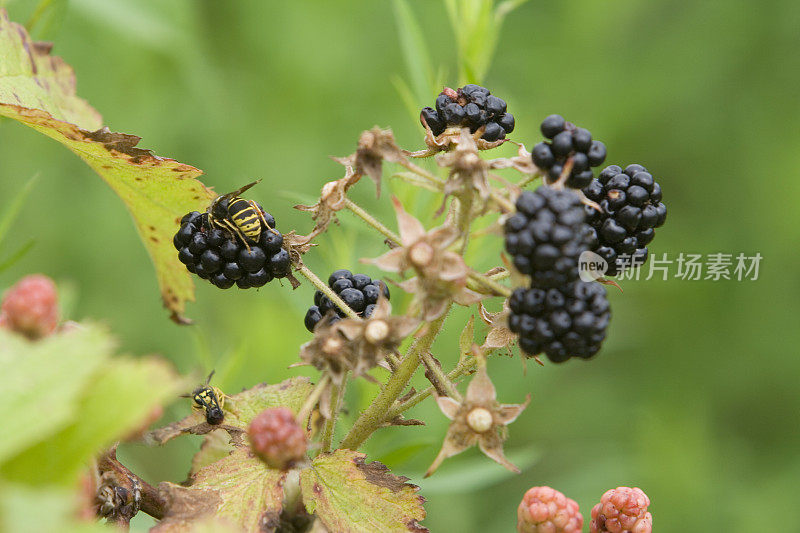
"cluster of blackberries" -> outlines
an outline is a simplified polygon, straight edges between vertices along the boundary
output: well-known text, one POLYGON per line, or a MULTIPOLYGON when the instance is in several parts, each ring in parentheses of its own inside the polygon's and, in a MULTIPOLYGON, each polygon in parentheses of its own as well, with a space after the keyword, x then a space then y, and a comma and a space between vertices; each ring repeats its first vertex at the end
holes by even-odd
POLYGON ((639 266, 646 261, 648 254, 647 245, 653 240, 655 233, 654 228, 660 227, 665 221, 667 212, 666 207, 662 202, 662 194, 660 186, 641 164, 631 164, 623 170, 617 165, 607 166, 583 191, 587 198, 599 204, 603 212, 589 206, 585 207, 588 221, 592 228, 591 243, 593 251, 605 259, 608 264, 607 276, 615 276, 629 266, 639 266))
POLYGON ((420 117, 421 122, 429 127, 436 136, 440 135, 449 126, 469 127, 471 132, 476 132, 480 127, 485 126, 485 130, 481 138, 487 141, 492 142, 502 139, 514 130, 515 120, 512 114, 506 112, 507 106, 505 101, 491 94, 489 90, 484 87, 472 84, 468 84, 456 91, 447 87, 438 95, 435 104, 435 108, 427 107, 422 109, 420 117))
MULTIPOLYGON (((328 285, 352 310, 360 316, 366 318, 370 317, 381 294, 387 299, 391 298, 388 288, 384 282, 379 280, 373 280, 365 274, 353 274, 350 270, 342 269, 334 271, 328 278, 328 285)), ((321 291, 317 290, 314 296, 314 305, 309 308, 305 317, 305 326, 311 333, 319 321, 328 313, 332 311, 337 315, 331 318, 331 323, 345 317, 345 313, 340 309, 327 297, 321 291)))
POLYGON ((190 212, 181 219, 181 225, 173 240, 179 259, 189 271, 223 289, 231 288, 234 284, 243 289, 261 287, 273 279, 287 277, 291 271, 291 263, 289 253, 282 247, 283 235, 275 229, 275 219, 269 214, 262 211, 269 228, 262 227, 257 243, 243 244, 240 239, 229 230, 221 228, 211 223, 207 213, 190 212))
POLYGON ((516 202, 517 213, 507 219, 505 223, 505 240, 506 250, 512 255, 514 264, 519 271, 531 276, 533 284, 538 287, 548 288, 564 286, 578 278, 578 259, 581 253, 589 248, 590 229, 585 222, 585 211, 577 194, 569 190, 557 190, 543 185, 534 191, 524 191, 518 198, 516 202))
POLYGON ((517 288, 509 299, 510 314, 509 319, 509 329, 520 336, 519 343, 521 350, 531 355, 543 353, 553 362, 564 362, 572 356, 587 359, 598 352, 605 337, 610 318, 610 306, 606 297, 606 290, 602 285, 592 282, 576 281, 564 287, 545 289, 535 288, 517 288))
POLYGON ((520 350, 531 356, 544 352, 552 362, 563 362, 572 356, 588 358, 597 353, 604 338, 610 315, 604 287, 599 284, 579 281, 579 256, 590 247, 591 228, 586 222, 586 213, 577 193, 571 190, 557 190, 543 185, 534 191, 524 191, 516 201, 517 212, 506 220, 505 227, 505 244, 517 269, 531 277, 531 287, 516 289, 509 301, 509 328, 519 335, 520 350))
POLYGON ((552 183, 559 178, 569 157, 572 159, 572 170, 565 183, 568 188, 581 189, 589 185, 593 177, 592 167, 600 166, 606 159, 606 147, 601 141, 593 140, 590 132, 586 129, 578 127, 567 121, 560 115, 550 115, 542 122, 540 127, 543 135, 551 142, 541 142, 535 145, 531 153, 534 164, 539 168, 547 172, 548 182, 552 183))

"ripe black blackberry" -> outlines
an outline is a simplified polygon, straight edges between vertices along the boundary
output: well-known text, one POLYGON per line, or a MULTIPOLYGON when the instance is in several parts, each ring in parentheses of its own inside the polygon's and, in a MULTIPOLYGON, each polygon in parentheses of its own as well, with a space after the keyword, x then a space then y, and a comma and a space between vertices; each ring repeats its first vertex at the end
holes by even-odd
POLYGON ((261 287, 273 279, 287 277, 291 271, 291 263, 289 253, 282 248, 283 236, 275 229, 275 219, 259 206, 270 229, 262 227, 258 243, 249 243, 249 249, 230 231, 211 224, 206 213, 190 212, 182 218, 180 227, 173 239, 173 243, 178 252, 178 258, 189 271, 223 289, 231 288, 234 284, 243 289, 261 287))
MULTIPOLYGON (((375 280, 364 274, 355 274, 345 269, 335 270, 329 277, 328 285, 350 308, 360 316, 366 318, 370 317, 381 294, 386 298, 390 298, 389 289, 383 281, 375 280)), ((336 316, 332 317, 332 323, 346 317, 345 313, 341 310, 326 296, 321 291, 317 290, 314 296, 314 305, 309 308, 305 317, 305 326, 312 333, 315 326, 328 312, 335 311, 336 316)))
POLYGON ((507 112, 507 105, 505 101, 491 94, 487 88, 473 84, 469 84, 456 90, 445 88, 436 99, 435 108, 426 107, 421 110, 420 120, 423 125, 427 124, 435 136, 442 134, 448 126, 468 126, 474 134, 480 127, 485 126, 485 130, 481 138, 489 142, 493 142, 502 139, 514 130, 515 122, 513 115, 507 112))
POLYGON ((553 363, 563 362, 572 357, 588 359, 598 352, 605 337, 610 318, 610 306, 606 297, 606 290, 600 283, 577 281, 567 286, 560 288, 542 289, 534 287, 529 289, 519 288, 515 290, 509 300, 510 313, 509 318, 509 329, 519 335, 519 344, 522 351, 530 357, 544 352, 553 363))
POLYGON ((617 165, 607 166, 583 191, 587 198, 599 204, 602 209, 602 213, 586 205, 587 222, 592 226, 592 250, 607 261, 609 268, 606 275, 614 276, 631 266, 644 264, 648 256, 647 246, 654 238, 656 228, 661 226, 665 221, 667 212, 666 207, 662 202, 662 193, 659 184, 655 182, 652 175, 641 164, 631 164, 623 170, 617 165))
POLYGON ((524 274, 530 275, 535 286, 546 288, 564 286, 578 279, 578 258, 582 252, 589 249, 589 241, 590 229, 585 222, 585 213, 578 195, 570 190, 557 190, 544 185, 533 191, 524 191, 518 198, 516 202, 517 213, 507 219, 505 225, 505 248, 513 257, 513 262, 517 269, 524 274))
POLYGON ((589 131, 564 120, 561 115, 549 115, 541 124, 541 130, 543 134, 550 142, 541 142, 534 146, 531 153, 534 164, 539 168, 547 172, 547 182, 551 183, 557 180, 561 174, 567 161, 571 156, 573 163, 572 170, 564 185, 571 188, 581 189, 589 185, 593 177, 592 167, 600 166, 606 158, 606 146, 601 142, 593 139, 589 131))

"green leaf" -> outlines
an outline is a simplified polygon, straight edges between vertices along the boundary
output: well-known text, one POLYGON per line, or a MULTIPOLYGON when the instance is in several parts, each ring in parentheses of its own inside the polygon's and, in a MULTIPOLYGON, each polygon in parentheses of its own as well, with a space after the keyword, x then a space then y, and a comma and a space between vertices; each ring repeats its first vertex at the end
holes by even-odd
MULTIPOLYGON (((246 430, 253 418, 265 409, 275 407, 286 407, 297 413, 313 388, 307 377, 295 377, 273 385, 261 384, 232 396, 227 396, 224 404, 225 414, 223 424, 242 430, 246 430)), ((204 422, 204 417, 199 411, 193 411, 189 416, 177 422, 153 431, 149 436, 149 440, 158 444, 162 444, 184 433, 189 429, 204 422)), ((190 403, 187 399, 186 404, 188 409, 190 403)))
POLYGON ((110 186, 126 205, 154 264, 164 305, 170 310, 174 320, 181 321, 186 301, 194 299, 194 289, 189 273, 178 260, 171 241, 182 215, 193 210, 204 210, 215 195, 196 179, 202 172, 191 166, 153 155, 151 151, 135 147, 141 138, 131 135, 111 132, 102 126, 102 118, 88 103, 76 96, 74 71, 61 58, 50 55, 51 44, 32 42, 23 26, 9 21, 6 10, 0 10, 0 100, 0 115, 14 119, 63 144, 87 163, 110 186))
POLYGON ((434 77, 432 67, 429 59, 431 55, 425 41, 422 30, 413 15, 412 11, 405 0, 393 0, 393 5, 402 52, 414 91, 414 96, 420 103, 429 99, 434 77))
MULTIPOLYGON (((177 394, 182 385, 171 365, 161 359, 153 357, 133 359, 119 357, 107 361, 92 375, 92 379, 83 385, 79 401, 75 404, 74 419, 66 426, 11 459, 2 466, 0 472, 6 479, 33 484, 73 484, 77 474, 91 458, 101 451, 108 448, 123 436, 137 429, 146 421, 156 407, 177 394)), ((51 409, 56 409, 60 399, 56 398, 48 405, 35 410, 25 407, 29 421, 38 417, 49 421, 51 409)), ((50 352, 52 364, 64 354, 50 352)), ((80 361, 75 365, 83 366, 86 362, 80 361)), ((43 390, 37 385, 36 390, 43 390)))
POLYGON ((114 344, 106 331, 92 325, 65 333, 61 333, 33 342, 0 328, 0 366, 4 369, 0 376, 0 388, 4 396, 3 437, 0 441, 0 463, 29 446, 59 431, 76 418, 79 412, 81 395, 96 370, 106 361, 114 344))
POLYGON ((424 499, 418 495, 418 487, 407 482, 407 478, 393 475, 384 464, 376 462, 366 463, 364 453, 343 449, 318 455, 309 468, 302 471, 300 480, 304 503, 309 513, 315 513, 327 529, 339 533, 372 532, 394 532, 401 531, 424 532, 429 530, 418 523, 427 516, 423 507, 424 499))
POLYGON ((284 472, 268 468, 263 462, 251 454, 248 448, 240 448, 224 458, 200 469, 192 476, 188 487, 163 482, 157 487, 168 503, 168 515, 151 531, 161 533, 187 531, 197 521, 213 516, 238 526, 247 531, 275 531, 282 508, 284 472))
POLYGON ((471 354, 472 346, 474 343, 474 323, 475 319, 474 315, 471 315, 460 335, 459 340, 459 344, 460 352, 459 361, 462 361, 466 355, 471 354))

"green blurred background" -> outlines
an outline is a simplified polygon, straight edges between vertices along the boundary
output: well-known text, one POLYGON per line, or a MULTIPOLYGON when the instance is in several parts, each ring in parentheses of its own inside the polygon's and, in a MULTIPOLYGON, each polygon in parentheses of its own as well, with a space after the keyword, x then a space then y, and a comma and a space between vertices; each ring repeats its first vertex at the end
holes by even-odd
MULTIPOLYGON (((661 182, 670 215, 650 249, 656 253, 762 253, 759 281, 627 281, 624 294, 610 290, 614 313, 608 340, 597 359, 521 370, 519 359, 495 358, 489 365, 502 402, 519 402, 531 391, 534 401, 512 428, 506 452, 524 468, 520 476, 509 474, 473 449, 447 462, 433 478, 423 482, 419 475, 436 456, 447 422, 429 401, 414 411, 429 427, 380 430, 365 451, 423 486, 431 531, 513 531, 517 502, 530 485, 551 485, 579 502, 585 518, 604 490, 621 485, 639 486, 649 494, 657 531, 768 531, 765 516, 781 522, 780 531, 800 531, 800 525, 782 518, 800 497, 799 278, 796 273, 800 233, 796 160, 800 137, 800 3, 785 1, 686 2, 642 0, 547 2, 531 0, 507 19, 485 85, 507 101, 518 122, 512 137, 530 146, 538 140, 538 122, 555 111, 588 128, 609 147, 609 163, 642 162, 661 182)), ((291 205, 312 202, 324 182, 340 177, 343 168, 327 157, 352 153, 359 132, 374 125, 391 126, 403 147, 422 147, 421 129, 401 98, 392 80, 409 78, 391 2, 72 0, 53 24, 42 24, 33 36, 56 42, 54 52, 75 67, 79 93, 101 112, 110 129, 143 136, 142 146, 205 170, 204 182, 225 193, 256 177, 265 179, 251 194, 276 216, 280 230, 309 231, 312 222, 291 205)), ((43 272, 58 280, 69 319, 101 319, 117 334, 124 352, 165 354, 183 372, 218 370, 221 388, 228 391, 311 371, 287 368, 309 336, 301 322, 313 290, 272 283, 259 291, 220 291, 202 282, 188 311, 196 326, 177 327, 160 305, 153 268, 121 201, 74 154, 30 129, 5 120, 0 126, 0 210, 35 173, 40 175, 0 259, 33 238, 33 250, 0 276, 0 289, 29 272, 43 272)), ((306 259, 321 276, 342 266, 378 275, 357 261, 381 253, 382 243, 346 214, 306 259)), ((186 438, 157 450, 129 444, 120 456, 148 481, 183 480, 199 441, 186 438)), ((456 86, 456 49, 444 9, 438 1, 410 0, 430 48, 429 60, 449 72, 448 84, 456 86)), ((389 192, 401 194, 418 214, 431 214, 439 200, 387 180, 380 200, 366 180, 352 191, 356 200, 391 222, 389 192)), ((455 341, 468 313, 455 314, 433 352, 448 365, 455 361, 455 341)), ((501 239, 486 237, 473 243, 470 260, 482 268, 498 261, 501 239)), ((376 392, 374 386, 359 382, 348 390, 350 417, 376 392)), ((26 22, 36 2, 6 1, 12 20, 26 22)), ((171 406, 167 418, 181 417, 189 406, 182 402, 171 406)), ((140 517, 134 526, 142 530, 153 522, 140 517)), ((417 107, 433 104, 434 88, 417 107)))

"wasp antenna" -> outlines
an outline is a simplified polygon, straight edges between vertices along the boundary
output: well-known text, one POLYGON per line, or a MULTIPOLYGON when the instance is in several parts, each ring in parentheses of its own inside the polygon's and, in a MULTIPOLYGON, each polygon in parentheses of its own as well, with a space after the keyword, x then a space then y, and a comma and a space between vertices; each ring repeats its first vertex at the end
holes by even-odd
POLYGON ((263 180, 259 179, 255 181, 243 186, 235 191, 228 194, 227 196, 231 197, 240 195, 247 190, 261 182, 263 180))
POLYGON ((210 381, 215 373, 215 369, 213 370, 212 370, 208 376, 206 381, 206 385, 207 385, 211 382, 210 381))
POLYGON ((191 398, 192 396, 191 394, 187 393, 179 395, 179 397, 184 398, 191 398))

